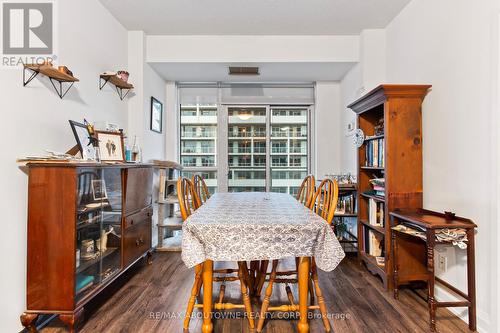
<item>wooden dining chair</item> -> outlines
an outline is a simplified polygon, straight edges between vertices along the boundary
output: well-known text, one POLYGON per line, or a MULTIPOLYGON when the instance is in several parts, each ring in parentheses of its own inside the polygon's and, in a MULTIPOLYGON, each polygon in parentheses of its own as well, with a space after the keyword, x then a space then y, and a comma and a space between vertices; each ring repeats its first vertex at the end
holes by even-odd
POLYGON ((191 180, 194 186, 194 191, 196 192, 198 201, 198 208, 210 198, 210 193, 206 184, 202 176, 198 175, 193 175, 191 180))
POLYGON ((310 207, 311 201, 312 201, 315 190, 315 179, 313 175, 307 175, 302 182, 296 197, 297 200, 302 203, 307 207, 310 207))
MULTIPOLYGON (((218 275, 213 277, 213 282, 222 282, 219 290, 218 301, 214 303, 213 308, 217 310, 245 309, 249 321, 249 325, 252 330, 255 327, 254 318, 247 285, 248 277, 248 270, 245 262, 238 262, 238 269, 223 269, 213 270, 213 273, 218 275), (224 303, 225 289, 225 283, 239 280, 244 304, 240 304, 224 303), (233 275, 237 272, 237 276, 233 275)), ((177 192, 181 214, 184 222, 199 206, 198 203, 202 201, 196 196, 198 196, 193 183, 189 178, 179 178, 177 182, 177 192)), ((194 308, 203 308, 203 303, 195 304, 198 297, 203 283, 202 279, 203 267, 203 263, 195 265, 195 277, 187 307, 186 314, 183 325, 184 331, 188 331, 190 321, 194 308)))
MULTIPOLYGON (((257 327, 257 332, 261 332, 265 321, 266 315, 268 311, 291 312, 295 312, 299 310, 298 304, 296 304, 295 299, 289 284, 298 284, 298 270, 296 265, 295 270, 281 272, 277 271, 279 260, 272 260, 272 269, 270 273, 264 272, 265 276, 269 275, 268 283, 265 294, 257 327), (286 285, 285 289, 289 304, 285 304, 277 306, 270 306, 270 300, 272 293, 274 283, 282 284, 286 285)), ((337 204, 338 198, 338 186, 337 182, 330 179, 325 179, 320 184, 312 198, 309 208, 324 219, 327 224, 331 225, 337 204)), ((310 303, 307 309, 314 310, 319 310, 321 313, 324 327, 326 332, 331 332, 331 325, 328 319, 328 315, 325 301, 319 283, 317 269, 315 261, 313 256, 311 263, 308 282, 309 283, 310 303), (314 304, 315 294, 317 299, 317 304, 314 304)))

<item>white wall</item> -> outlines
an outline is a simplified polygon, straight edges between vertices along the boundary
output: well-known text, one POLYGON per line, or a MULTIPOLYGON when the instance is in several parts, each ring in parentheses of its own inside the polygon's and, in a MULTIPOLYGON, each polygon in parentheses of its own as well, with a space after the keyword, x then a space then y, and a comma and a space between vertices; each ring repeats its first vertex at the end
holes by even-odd
POLYGON ((354 130, 348 131, 348 124, 354 124, 354 128, 356 128, 356 114, 346 106, 361 96, 364 91, 363 85, 361 64, 358 64, 347 73, 340 83, 341 92, 340 107, 340 129, 339 133, 340 139, 340 159, 341 169, 345 172, 357 173, 357 149, 354 143, 353 138, 354 130))
POLYGON ((341 90, 341 127, 340 140, 342 149, 340 154, 341 162, 341 169, 345 172, 357 173, 357 150, 353 142, 353 131, 348 131, 348 124, 356 124, 356 116, 354 112, 346 107, 347 105, 386 81, 386 65, 387 60, 386 49, 386 33, 385 29, 369 29, 363 31, 360 36, 360 61, 344 77, 340 82, 341 90))
POLYGON ((279 62, 357 62, 359 55, 359 36, 353 36, 147 36, 147 62, 154 62, 279 62))
POLYGON ((3 129, 2 170, 0 174, 0 182, 5 190, 0 201, 3 214, 2 225, 2 240, 0 244, 0 265, 2 272, 0 279, 0 321, 3 332, 17 332, 21 330, 19 316, 25 309, 26 262, 27 176, 16 166, 15 159, 32 154, 43 154, 45 149, 65 151, 76 143, 67 119, 82 121, 84 117, 90 121, 106 120, 119 124, 123 127, 127 127, 127 104, 119 99, 115 91, 106 86, 101 92, 98 87, 98 76, 102 71, 127 68, 127 32, 102 6, 98 0, 66 0, 57 2, 59 38, 58 63, 67 65, 80 80, 62 101, 56 95, 46 78, 37 78, 24 88, 22 84, 22 71, 18 69, 14 70, 0 70, 0 89, 2 93, 0 100, 0 110, 2 110, 3 129))
POLYGON ((145 123, 143 143, 143 161, 149 161, 153 159, 165 159, 166 153, 166 141, 167 129, 165 125, 166 123, 166 82, 153 70, 149 64, 144 64, 144 104, 143 108, 145 117, 145 123), (163 104, 162 134, 150 130, 151 112, 150 113, 151 103, 151 97, 154 97, 163 104))
POLYGON ((315 160, 313 171, 317 178, 322 178, 326 174, 336 174, 342 172, 340 160, 341 152, 340 142, 341 122, 341 110, 339 102, 341 97, 340 90, 340 86, 339 82, 316 82, 315 97, 315 108, 314 113, 315 123, 314 136, 315 160))
POLYGON ((144 162, 148 162, 153 159, 165 159, 165 134, 168 129, 165 126, 165 113, 163 119, 164 124, 162 133, 157 133, 150 130, 150 108, 152 96, 164 104, 164 113, 165 111, 165 81, 153 70, 149 64, 145 63, 145 34, 141 31, 128 31, 128 67, 130 72, 134 74, 134 88, 133 93, 128 99, 128 111, 129 123, 128 130, 129 144, 132 145, 136 139, 142 150, 142 158, 144 162))
POLYGON ((165 91, 166 99, 165 107, 166 127, 167 128, 166 135, 166 158, 167 160, 179 162, 179 139, 180 135, 179 130, 179 117, 177 89, 175 82, 167 82, 165 91))

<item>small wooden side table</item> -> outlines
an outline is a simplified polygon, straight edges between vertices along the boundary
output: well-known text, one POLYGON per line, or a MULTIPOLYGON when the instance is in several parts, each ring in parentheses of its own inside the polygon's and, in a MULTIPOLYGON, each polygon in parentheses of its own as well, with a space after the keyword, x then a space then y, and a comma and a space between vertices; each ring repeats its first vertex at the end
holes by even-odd
POLYGON ((468 307, 469 327, 472 331, 476 331, 476 305, 475 282, 475 255, 474 232, 477 225, 468 219, 458 217, 451 213, 444 214, 422 209, 398 210, 390 213, 392 237, 392 248, 394 279, 394 297, 398 299, 398 286, 416 281, 425 281, 428 285, 428 302, 431 332, 436 330, 436 307, 468 307), (437 240, 435 235, 444 229, 465 229, 467 237, 467 294, 445 281, 435 276, 434 263, 434 248, 436 244, 450 244, 450 242, 437 240), (439 302, 435 300, 434 291, 436 282, 450 290, 464 299, 461 301, 439 302), (393 230, 398 224, 420 231, 419 235, 406 231, 393 230))

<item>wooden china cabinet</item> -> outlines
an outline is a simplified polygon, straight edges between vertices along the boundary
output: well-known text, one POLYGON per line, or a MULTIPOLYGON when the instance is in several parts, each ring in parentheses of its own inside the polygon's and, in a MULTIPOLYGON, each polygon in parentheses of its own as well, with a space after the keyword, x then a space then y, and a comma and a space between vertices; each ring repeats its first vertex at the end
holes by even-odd
POLYGON ((152 188, 153 171, 151 165, 141 164, 55 163, 29 163, 28 167, 29 173, 28 207, 27 268, 27 310, 21 316, 21 323, 30 331, 34 331, 38 316, 42 314, 58 314, 60 318, 69 328, 72 333, 77 323, 83 318, 84 305, 141 258, 147 256, 151 259, 152 188))

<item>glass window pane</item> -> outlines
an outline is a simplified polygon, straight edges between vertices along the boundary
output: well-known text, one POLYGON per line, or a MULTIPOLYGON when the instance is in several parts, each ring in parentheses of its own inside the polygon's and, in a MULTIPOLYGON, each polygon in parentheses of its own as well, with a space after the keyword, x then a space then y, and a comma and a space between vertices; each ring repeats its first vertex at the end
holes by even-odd
POLYGON ((211 104, 210 101, 217 99, 216 90, 199 88, 188 93, 182 94, 182 90, 186 88, 181 88, 180 123, 180 162, 184 167, 183 176, 191 178, 193 174, 199 174, 204 178, 211 193, 215 192, 217 188, 217 176, 217 122, 218 108, 216 104, 211 104), (193 92, 200 92, 195 96, 193 92), (192 101, 202 101, 198 103, 192 101), (183 98, 184 94, 188 97, 183 98))
POLYGON ((267 109, 264 107, 228 107, 228 165, 229 169, 228 180, 228 192, 257 191, 265 191, 266 186, 266 115, 267 109))
POLYGON ((271 111, 271 138, 270 142, 271 146, 271 191, 275 192, 288 193, 295 196, 303 179, 307 175, 308 165, 308 110, 305 108, 273 108, 271 111))

